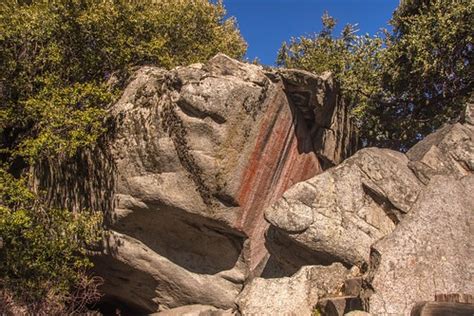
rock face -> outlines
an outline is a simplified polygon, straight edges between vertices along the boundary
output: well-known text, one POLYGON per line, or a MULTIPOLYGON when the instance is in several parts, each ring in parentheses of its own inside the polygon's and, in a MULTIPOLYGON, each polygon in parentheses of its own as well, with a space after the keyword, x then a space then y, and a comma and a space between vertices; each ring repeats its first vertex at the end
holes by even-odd
POLYGON ((474 136, 473 127, 467 124, 463 125, 459 123, 446 126, 430 135, 410 149, 407 153, 408 158, 410 159, 409 166, 417 176, 423 183, 427 184, 434 175, 450 175, 454 177, 459 178, 467 175, 474 170, 474 136))
POLYGON ((336 263, 328 267, 318 266, 305 266, 292 277, 288 277, 272 279, 256 278, 248 285, 247 285, 239 296, 237 301, 241 315, 290 315, 299 316, 312 315, 319 298, 324 296, 338 294, 342 289, 345 278, 349 275, 349 271, 340 263, 336 263))
POLYGON ((218 55, 207 63, 181 67, 169 71, 151 67, 140 68, 130 81, 121 98, 110 110, 111 130, 99 147, 82 152, 71 160, 42 162, 35 171, 34 188, 47 191, 47 199, 53 204, 74 209, 89 208, 104 210, 107 215, 110 233, 104 242, 105 252, 94 259, 97 271, 106 281, 103 289, 108 300, 118 300, 143 312, 153 312, 186 305, 201 304, 226 309, 235 307, 235 300, 246 280, 260 274, 268 258, 264 235, 268 225, 263 216, 264 210, 278 199, 286 189, 321 172, 324 168, 338 163, 353 152, 355 140, 344 104, 338 97, 338 89, 329 74, 320 77, 294 70, 267 72, 258 66, 241 63, 222 55, 218 55))
POLYGON ((357 139, 344 103, 338 100, 338 94, 330 93, 322 94, 321 91, 334 91, 335 87, 329 72, 324 73, 321 77, 317 77, 306 71, 294 69, 284 69, 279 71, 280 75, 284 80, 285 89, 291 100, 298 108, 306 121, 312 126, 313 144, 314 149, 322 162, 327 167, 334 166, 352 154, 357 143, 357 139))
POLYGON ((448 125, 429 135, 422 141, 414 146, 406 153, 410 161, 408 165, 416 175, 424 184, 428 184, 432 177, 438 175, 448 175, 452 177, 459 178, 469 175, 474 171, 474 93, 470 101, 467 103, 465 112, 460 123, 448 125))
POLYGON ((442 176, 437 176, 433 178, 412 207, 412 211, 396 229, 392 234, 373 246, 372 259, 374 277, 371 283, 374 293, 370 298, 370 312, 376 315, 402 314, 409 315, 412 307, 418 302, 432 300, 437 293, 474 293, 474 281, 473 277, 474 265, 474 252, 472 248, 474 217, 474 175, 464 177, 458 181, 450 177, 442 176))
POLYGON ((469 119, 472 115, 473 103, 467 105, 464 124, 458 123, 446 126, 425 138, 406 153, 409 160, 408 166, 425 186, 407 216, 396 228, 393 233, 373 245, 371 256, 371 267, 367 278, 373 293, 369 298, 370 310, 373 314, 379 315, 402 314, 409 315, 417 302, 430 301, 437 295, 450 293, 472 295, 474 291, 474 252, 472 247, 474 219, 474 128, 469 119))

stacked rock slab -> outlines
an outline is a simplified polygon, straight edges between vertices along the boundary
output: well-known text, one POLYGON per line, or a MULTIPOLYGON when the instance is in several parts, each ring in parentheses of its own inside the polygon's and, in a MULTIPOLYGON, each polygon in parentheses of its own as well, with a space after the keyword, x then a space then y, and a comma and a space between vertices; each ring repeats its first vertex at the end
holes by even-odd
POLYGON ((338 96, 338 89, 329 74, 319 77, 300 71, 267 72, 261 67, 235 61, 224 55, 218 55, 206 63, 168 70, 143 66, 131 79, 119 101, 110 108, 110 132, 96 148, 85 150, 72 159, 42 162, 35 172, 34 187, 39 191, 45 190, 50 203, 72 209, 92 208, 106 211, 110 231, 104 241, 105 253, 94 258, 97 273, 106 280, 103 289, 107 299, 124 303, 138 311, 149 312, 196 304, 213 306, 224 310, 235 307, 235 300, 246 280, 260 274, 268 258, 264 235, 269 225, 263 218, 263 211, 278 199, 286 189, 321 172, 323 167, 338 163, 353 151, 354 145, 347 111, 338 96))

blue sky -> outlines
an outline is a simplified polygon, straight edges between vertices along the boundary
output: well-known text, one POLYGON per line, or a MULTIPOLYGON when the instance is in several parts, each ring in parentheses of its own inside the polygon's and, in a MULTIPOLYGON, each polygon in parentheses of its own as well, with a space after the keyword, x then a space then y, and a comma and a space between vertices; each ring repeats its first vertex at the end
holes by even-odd
POLYGON ((387 23, 400 0, 224 0, 228 15, 236 17, 241 31, 249 46, 247 56, 251 61, 257 56, 263 64, 274 65, 277 52, 283 41, 287 41, 293 36, 310 35, 321 30, 321 16, 326 9, 337 20, 339 25, 338 31, 347 23, 358 23, 361 33, 375 34, 380 28, 386 27, 387 23))

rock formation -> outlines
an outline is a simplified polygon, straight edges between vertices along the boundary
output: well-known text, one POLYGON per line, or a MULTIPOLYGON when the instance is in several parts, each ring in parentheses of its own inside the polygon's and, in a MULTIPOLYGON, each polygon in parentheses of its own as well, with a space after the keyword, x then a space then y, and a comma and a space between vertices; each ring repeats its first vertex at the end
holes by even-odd
POLYGON ((434 306, 418 302, 433 300, 435 295, 452 293, 467 296, 474 294, 474 257, 472 251, 474 202, 474 104, 469 105, 462 122, 445 126, 416 145, 405 154, 387 149, 367 148, 354 153, 357 146, 348 112, 330 73, 317 76, 301 70, 288 69, 270 70, 233 60, 224 55, 218 55, 207 63, 167 70, 151 67, 140 68, 130 80, 121 97, 109 110, 109 132, 96 147, 83 150, 72 158, 42 161, 34 171, 32 186, 54 205, 77 210, 88 208, 105 211, 108 231, 94 255, 95 272, 104 278, 104 302, 124 304, 136 313, 161 313, 165 315, 311 315, 315 309, 325 315, 364 315, 363 309, 375 315, 409 315, 412 309, 425 310, 434 306))
MULTIPOLYGON (((406 153, 410 160, 408 165, 422 182, 427 184, 412 207, 410 213, 392 234, 373 245, 371 259, 372 268, 368 275, 368 280, 371 284, 370 311, 377 315, 396 313, 409 314, 416 302, 433 300, 436 294, 458 293, 470 295, 474 294, 474 251, 472 247, 474 218, 474 126, 466 119, 464 124, 458 123, 446 126, 425 138, 406 153)), ((474 105, 469 104, 465 113, 472 113, 474 105)))
POLYGON ((432 300, 437 293, 474 293, 474 281, 472 273, 474 269, 474 252, 472 247, 474 216, 474 175, 469 175, 457 181, 451 177, 443 176, 436 176, 432 179, 413 206, 411 212, 400 224, 393 233, 375 244, 372 249, 373 278, 370 283, 374 293, 370 298, 370 311, 376 315, 399 314, 409 315, 412 308, 417 302, 432 300))
POLYGON ((109 233, 104 242, 105 254, 94 257, 96 272, 105 279, 104 292, 108 301, 120 301, 141 312, 150 312, 194 304, 209 305, 224 309, 235 308, 235 301, 246 280, 261 274, 268 258, 264 235, 268 225, 263 216, 264 210, 278 199, 288 187, 311 177, 340 162, 355 150, 355 140, 346 108, 339 98, 338 88, 329 73, 319 76, 296 70, 266 71, 261 67, 235 61, 224 55, 218 55, 206 63, 177 68, 170 71, 144 66, 131 78, 121 98, 111 107, 109 116, 110 132, 98 147, 81 153, 74 159, 42 162, 36 171, 34 185, 38 191, 46 190, 50 203, 74 209, 90 208, 103 210, 107 213, 109 233))
MULTIPOLYGON (((338 166, 311 179, 297 184, 285 193, 281 199, 266 211, 265 215, 275 231, 267 235, 271 249, 277 249, 281 239, 288 240, 301 249, 298 253, 310 252, 305 264, 328 264, 332 262, 342 262, 349 266, 357 265, 361 267, 369 261, 370 247, 373 243, 391 232, 404 214, 409 212, 410 204, 416 200, 421 184, 407 166, 408 160, 403 154, 388 150, 371 148, 362 150, 338 166)), ((285 257, 285 255, 275 250, 275 257, 285 257)), ((280 258, 290 262, 298 262, 292 258, 280 258)))

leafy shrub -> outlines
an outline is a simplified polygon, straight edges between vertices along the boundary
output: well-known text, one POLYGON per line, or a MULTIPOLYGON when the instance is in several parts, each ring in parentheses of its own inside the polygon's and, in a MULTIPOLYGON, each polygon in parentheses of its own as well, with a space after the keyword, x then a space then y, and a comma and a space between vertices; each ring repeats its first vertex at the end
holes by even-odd
POLYGON ((15 296, 16 300, 27 306, 29 312, 63 311, 69 308, 77 309, 84 301, 88 302, 97 296, 96 288, 97 280, 87 275, 87 269, 91 267, 91 262, 86 258, 85 246, 98 241, 100 237, 100 226, 102 218, 101 213, 86 212, 74 213, 66 210, 50 209, 45 209, 32 192, 27 189, 23 179, 17 180, 1 169, 0 174, 0 235, 2 239, 3 246, 0 250, 0 278, 2 288, 15 296), (83 296, 71 297, 72 292, 83 296))

